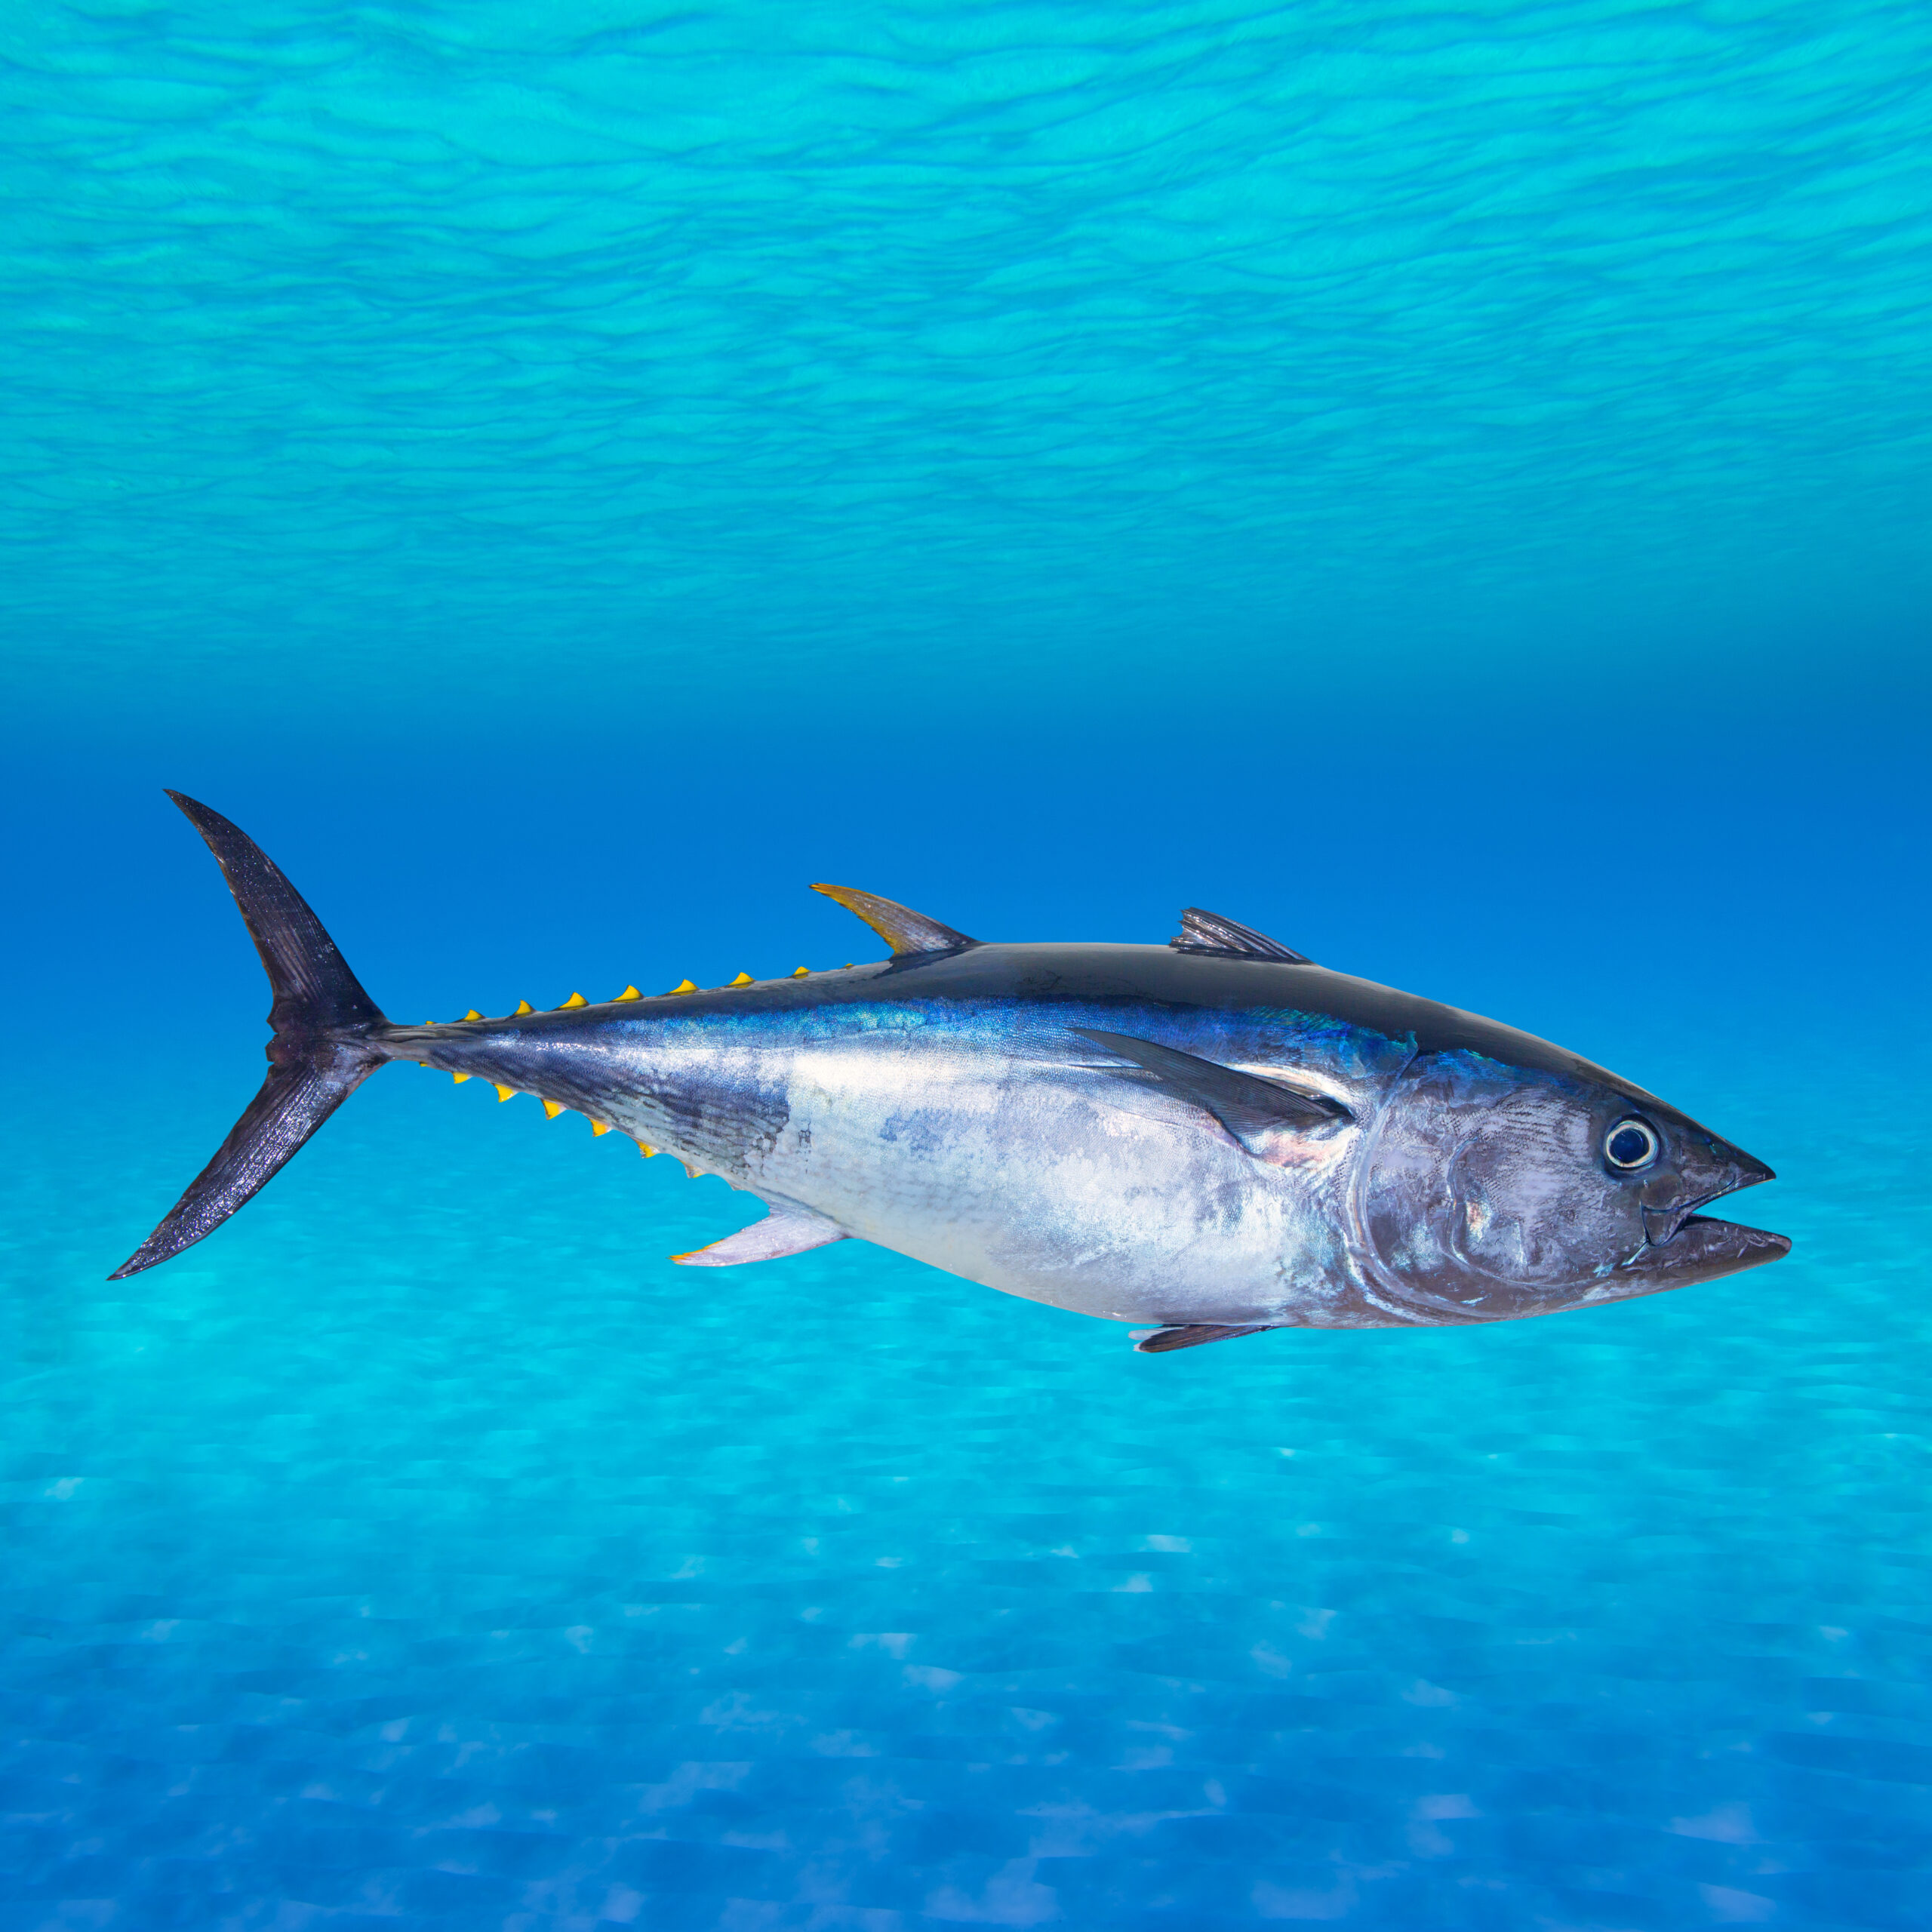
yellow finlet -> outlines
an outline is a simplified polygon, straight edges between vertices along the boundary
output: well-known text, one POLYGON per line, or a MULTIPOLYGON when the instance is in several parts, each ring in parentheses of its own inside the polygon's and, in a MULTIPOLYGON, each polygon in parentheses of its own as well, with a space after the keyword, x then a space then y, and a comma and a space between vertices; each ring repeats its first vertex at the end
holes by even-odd
POLYGON ((653 1146, 639 1141, 638 1145, 640 1152, 642 1157, 647 1158, 654 1158, 658 1150, 653 1146))
POLYGON ((752 977, 747 972, 741 971, 730 983, 734 986, 753 983, 752 977))
POLYGON ((589 1003, 580 992, 574 991, 557 1010, 564 1010, 586 1005, 589 1003))
POLYGON ((469 1072, 456 1072, 452 1074, 454 1084, 463 1084, 473 1077, 469 1072))
POLYGON ((694 992, 698 989, 694 982, 687 977, 670 991, 674 994, 683 994, 694 992))
POLYGON ((790 977, 798 978, 808 976, 811 970, 807 967, 801 966, 794 970, 790 977))
POLYGON ((534 1010, 530 1003, 526 1000, 520 1000, 512 1017, 518 1017, 532 1014, 534 1010))
POLYGON ((693 1180, 700 1177, 701 1170, 688 1162, 681 1162, 688 1177, 693 1180))
POLYGON ((565 1104, 546 1098, 540 1102, 546 1118, 553 1120, 565 1110, 565 1104))
POLYGON ((635 1000, 645 997, 634 985, 627 985, 626 988, 617 998, 619 1001, 635 1000))
POLYGON ((609 1124, 593 1120, 590 1123, 594 1137, 600 1137, 609 1132, 611 1129, 609 1124))
POLYGON ((515 1096, 517 1089, 500 1084, 496 1084, 496 1090, 500 1103, 506 1102, 515 1096))
POLYGON ((462 1017, 465 1021, 473 1021, 482 1020, 484 1017, 477 1010, 472 1008, 462 1017))

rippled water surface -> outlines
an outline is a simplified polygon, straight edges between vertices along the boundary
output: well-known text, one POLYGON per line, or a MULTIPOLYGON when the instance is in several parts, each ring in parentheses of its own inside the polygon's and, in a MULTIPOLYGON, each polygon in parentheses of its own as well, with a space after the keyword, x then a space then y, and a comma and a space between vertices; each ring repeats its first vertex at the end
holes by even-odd
POLYGON ((1608 596, 1663 623, 1852 605, 1884 617, 1923 607, 1927 220, 1924 131, 1932 23, 1921 6, 1845 0, 1697 6, 1569 0, 1466 8, 1331 0, 1304 7, 960 5, 655 10, 629 0, 452 5, 192 5, 24 11, 5 31, 4 142, 17 197, 8 260, 15 534, 29 552, 0 598, 66 667, 123 663, 128 644, 228 663, 267 648, 304 684, 377 666, 400 639, 442 672, 478 675, 477 647, 630 662, 638 635, 849 664, 909 641, 954 657, 1077 637, 1156 654, 1177 626, 1235 641, 1291 626, 1577 627, 1608 596))
POLYGON ((1657 1932, 1729 1924, 1909 1932, 1932 1921, 1924 989, 1932 15, 1885 4, 1170 6, 103 4, 0 20, 0 645, 7 666, 0 1233, 0 1932, 587 1932, 595 1926, 879 1932, 948 1924, 1217 1928, 1316 1920, 1406 1932, 1657 1932), (233 1223, 161 1269, 108 1284, 254 1090, 266 995, 217 876, 161 784, 232 814, 282 862, 398 1019, 872 957, 877 943, 803 884, 848 878, 988 937, 1163 940, 1188 902, 1252 921, 1331 964, 1494 1014, 1628 1071, 1779 1169, 1737 1211, 1795 1239, 1777 1266, 1682 1294, 1488 1331, 1292 1334, 1143 1358, 1115 1327, 1006 1299, 856 1242, 694 1281, 666 1260, 752 1218, 747 1198, 481 1086, 386 1072, 233 1223))

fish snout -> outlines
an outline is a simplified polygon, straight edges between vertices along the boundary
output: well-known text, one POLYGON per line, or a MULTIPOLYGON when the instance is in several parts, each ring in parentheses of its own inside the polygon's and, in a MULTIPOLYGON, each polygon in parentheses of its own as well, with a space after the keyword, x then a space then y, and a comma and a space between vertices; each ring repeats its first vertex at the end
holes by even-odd
POLYGON ((1769 1165, 1740 1149, 1698 1131, 1679 1146, 1669 1169, 1655 1174, 1640 1190, 1639 1197, 1645 1240, 1655 1248, 1672 1242, 1700 1208, 1727 1195, 1776 1177, 1769 1165))

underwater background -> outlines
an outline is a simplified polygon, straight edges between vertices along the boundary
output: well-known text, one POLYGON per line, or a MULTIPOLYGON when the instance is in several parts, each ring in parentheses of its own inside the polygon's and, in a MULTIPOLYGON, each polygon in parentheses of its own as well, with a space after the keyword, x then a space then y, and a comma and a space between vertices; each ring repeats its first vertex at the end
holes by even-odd
POLYGON ((1421 1932, 1921 1927, 1932 1921, 1926 657, 1932 563, 1932 11, 1875 2, 712 5, 91 0, 0 16, 0 734, 8 1091, 0 1134, 0 1932, 1166 1927, 1321 1921, 1421 1932), (1118 1327, 1001 1297, 857 1242, 695 1281, 666 1260, 751 1219, 746 1198, 478 1084, 385 1072, 235 1221, 164 1269, 109 1284, 255 1089, 267 992, 218 873, 162 784, 232 815, 289 870, 387 1011, 405 1020, 875 957, 878 943, 806 883, 857 883, 986 937, 1164 940, 1189 902, 1260 925, 1325 963, 1495 1015, 1619 1068, 1779 1169, 1740 1212, 1797 1243, 1774 1269, 1564 1319, 1449 1331, 1292 1334, 1143 1358, 1118 1327))

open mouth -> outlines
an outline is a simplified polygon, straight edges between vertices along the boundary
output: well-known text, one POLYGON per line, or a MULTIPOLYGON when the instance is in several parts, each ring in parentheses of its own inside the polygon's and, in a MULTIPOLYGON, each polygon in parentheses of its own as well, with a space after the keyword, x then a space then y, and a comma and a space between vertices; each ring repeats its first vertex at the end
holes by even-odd
POLYGON ((1690 1184, 1678 1198, 1660 1202, 1644 1201, 1641 1211, 1645 1242, 1623 1266, 1627 1269, 1649 1272, 1668 1272, 1683 1280, 1713 1278, 1783 1257, 1792 1244, 1783 1235, 1708 1217, 1697 1211, 1716 1200, 1775 1177, 1767 1166, 1737 1149, 1707 1143, 1716 1159, 1703 1163, 1703 1172, 1681 1177, 1690 1184))
POLYGON ((1750 1183, 1746 1182, 1715 1187, 1661 1207, 1644 1204, 1641 1211, 1647 1244, 1655 1248, 1668 1245, 1696 1214, 1696 1211, 1750 1183))
POLYGON ((1669 1272, 1687 1280, 1715 1278, 1780 1259, 1789 1252, 1792 1241, 1781 1235, 1694 1214, 1688 1214, 1679 1222, 1666 1245, 1648 1241, 1623 1266, 1625 1271, 1651 1273, 1669 1272))

